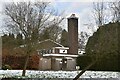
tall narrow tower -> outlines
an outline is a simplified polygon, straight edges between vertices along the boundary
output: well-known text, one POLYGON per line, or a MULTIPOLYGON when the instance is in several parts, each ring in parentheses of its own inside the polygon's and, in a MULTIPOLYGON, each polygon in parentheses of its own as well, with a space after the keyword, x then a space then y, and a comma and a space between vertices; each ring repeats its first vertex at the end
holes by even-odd
POLYGON ((74 15, 76 14, 72 14, 68 19, 68 39, 69 45, 69 49, 68 53, 71 54, 78 54, 78 18, 74 15))

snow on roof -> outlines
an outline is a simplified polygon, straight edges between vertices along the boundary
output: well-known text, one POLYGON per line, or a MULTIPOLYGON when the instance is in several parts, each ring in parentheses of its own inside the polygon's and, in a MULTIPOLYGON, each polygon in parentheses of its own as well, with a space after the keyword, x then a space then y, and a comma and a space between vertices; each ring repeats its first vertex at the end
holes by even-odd
POLYGON ((78 55, 74 55, 66 54, 44 54, 43 57, 51 57, 49 56, 53 57, 51 56, 60 57, 78 57, 78 55))
POLYGON ((75 18, 73 19, 77 19, 79 18, 75 16, 77 15, 73 14, 67 19, 75 18))
POLYGON ((55 47, 53 48, 60 49, 69 49, 69 47, 55 47))
MULTIPOLYGON (((65 57, 66 59, 70 60, 74 59, 70 57, 65 57)), ((55 59, 61 61, 63 59, 61 58, 57 58, 55 59)))
POLYGON ((68 57, 65 58, 68 59, 72 59, 74 58, 68 57))
POLYGON ((59 43, 56 42, 50 39, 46 39, 46 40, 41 41, 38 43, 44 43, 42 42, 50 41, 62 47, 65 47, 59 43))

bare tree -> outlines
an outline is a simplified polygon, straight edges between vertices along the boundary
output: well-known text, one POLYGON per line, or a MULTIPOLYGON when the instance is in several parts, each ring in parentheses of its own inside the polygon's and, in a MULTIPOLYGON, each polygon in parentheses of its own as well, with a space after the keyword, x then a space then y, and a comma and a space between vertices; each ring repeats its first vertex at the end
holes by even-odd
POLYGON ((43 30, 41 37, 42 36, 43 36, 43 40, 47 38, 47 39, 51 39, 57 42, 59 42, 60 36, 62 32, 62 28, 59 26, 54 24, 54 25, 51 26, 43 30))
POLYGON ((110 9, 112 9, 111 12, 113 16, 113 20, 111 21, 115 22, 120 21, 120 1, 116 0, 118 1, 112 2, 109 4, 110 9))
POLYGON ((106 7, 105 9, 105 3, 103 2, 93 2, 93 11, 94 9, 93 14, 97 25, 100 26, 104 24, 105 22, 105 13, 104 15, 105 11, 106 7))
POLYGON ((82 31, 79 35, 80 36, 78 40, 79 44, 79 48, 82 50, 86 49, 85 48, 86 43, 89 37, 90 37, 87 33, 82 31))
POLYGON ((25 76, 27 66, 29 58, 29 56, 30 56, 32 52, 36 50, 36 45, 39 40, 40 37, 39 36, 42 31, 43 30, 47 27, 48 27, 55 24, 58 25, 60 24, 63 19, 62 17, 60 20, 58 16, 57 18, 53 16, 55 12, 53 9, 50 9, 49 4, 48 2, 33 2, 35 3, 29 2, 21 2, 15 3, 11 2, 13 3, 7 4, 5 6, 5 10, 4 8, 5 14, 6 15, 8 19, 7 20, 6 27, 11 30, 9 31, 14 31, 18 33, 20 33, 25 37, 24 46, 24 51, 26 55, 26 58, 23 70, 22 76, 25 76), (57 20, 59 19, 59 20, 57 23, 56 20, 57 20))

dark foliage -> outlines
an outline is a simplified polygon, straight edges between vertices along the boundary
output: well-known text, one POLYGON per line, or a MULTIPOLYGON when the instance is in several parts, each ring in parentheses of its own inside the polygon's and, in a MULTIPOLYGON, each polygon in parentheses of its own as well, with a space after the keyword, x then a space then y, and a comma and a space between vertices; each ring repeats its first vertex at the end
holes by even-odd
POLYGON ((120 63, 119 65, 120 59, 120 54, 119 49, 120 51, 119 47, 120 49, 120 23, 118 22, 114 23, 110 23, 102 26, 97 30, 98 31, 94 33, 93 36, 90 37, 87 43, 85 51, 86 51, 86 55, 82 56, 79 56, 77 60, 77 64, 82 68, 80 69, 83 69, 91 63, 91 61, 93 61, 97 60, 97 64, 96 62, 95 65, 94 65, 88 70, 93 70, 108 71, 120 71, 120 63))
MULTIPOLYGON (((118 57, 118 55, 109 55, 109 57, 106 57, 104 58, 100 61, 96 63, 94 63, 96 64, 92 66, 89 70, 100 71, 120 71, 120 67, 119 69, 120 63, 119 65, 118 60, 120 60, 118 57)), ((84 69, 85 67, 89 65, 92 61, 92 57, 85 55, 87 56, 79 56, 77 59, 77 65, 80 66, 80 70, 84 69)))

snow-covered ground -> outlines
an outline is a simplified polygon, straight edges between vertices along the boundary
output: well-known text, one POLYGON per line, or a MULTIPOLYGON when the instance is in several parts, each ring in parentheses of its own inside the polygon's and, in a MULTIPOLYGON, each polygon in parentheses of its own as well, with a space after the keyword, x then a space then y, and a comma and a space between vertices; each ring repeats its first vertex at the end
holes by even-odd
MULTIPOLYGON (((31 70, 27 70, 26 75, 27 78, 74 78, 78 73, 78 71, 39 71, 31 70)), ((87 71, 79 78, 118 78, 118 76, 120 73, 118 72, 112 72, 98 71, 87 71)), ((20 77, 22 73, 22 70, 0 70, 0 78, 14 77, 18 77, 19 76, 20 77)))

